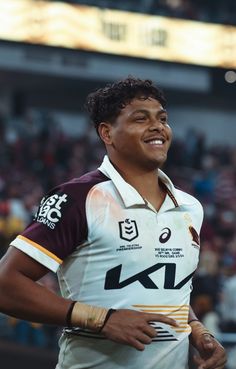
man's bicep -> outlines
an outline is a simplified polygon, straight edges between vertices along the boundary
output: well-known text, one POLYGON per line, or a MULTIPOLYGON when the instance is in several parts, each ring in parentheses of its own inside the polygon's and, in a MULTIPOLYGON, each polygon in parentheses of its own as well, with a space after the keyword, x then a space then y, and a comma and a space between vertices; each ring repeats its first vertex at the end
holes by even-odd
POLYGON ((10 279, 11 274, 18 273, 22 274, 27 277, 33 280, 38 280, 48 273, 49 269, 44 266, 17 248, 10 246, 7 252, 4 256, 0 262, 0 268, 1 272, 0 273, 7 274, 10 279))

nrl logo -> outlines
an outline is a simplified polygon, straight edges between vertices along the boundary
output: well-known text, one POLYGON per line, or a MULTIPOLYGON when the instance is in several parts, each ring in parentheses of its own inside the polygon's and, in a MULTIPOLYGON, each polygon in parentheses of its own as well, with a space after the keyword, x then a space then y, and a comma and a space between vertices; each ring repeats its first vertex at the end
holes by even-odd
POLYGON ((139 236, 138 231, 137 225, 135 220, 125 219, 125 221, 121 221, 119 222, 119 226, 120 238, 127 241, 132 241, 139 236))

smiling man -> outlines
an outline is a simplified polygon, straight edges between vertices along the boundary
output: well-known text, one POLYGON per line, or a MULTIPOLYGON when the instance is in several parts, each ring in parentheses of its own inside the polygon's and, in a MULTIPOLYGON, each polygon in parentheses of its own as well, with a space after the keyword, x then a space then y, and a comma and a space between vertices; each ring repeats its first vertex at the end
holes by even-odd
POLYGON ((166 160, 172 137, 172 132, 168 122, 165 99, 161 91, 148 80, 128 78, 91 93, 87 100, 87 109, 98 133, 108 153, 99 169, 54 188, 43 199, 33 221, 12 243, 0 266, 0 311, 23 319, 65 326, 60 341, 60 351, 57 369, 83 369, 87 368, 110 369, 183 369, 188 367, 188 356, 189 338, 200 354, 195 360, 199 369, 222 369, 226 360, 224 350, 197 319, 189 305, 193 273, 197 267, 199 255, 199 236, 203 215, 201 204, 193 197, 175 188, 170 179, 160 169, 166 160), (35 282, 50 270, 57 272, 62 297, 58 296, 35 282))

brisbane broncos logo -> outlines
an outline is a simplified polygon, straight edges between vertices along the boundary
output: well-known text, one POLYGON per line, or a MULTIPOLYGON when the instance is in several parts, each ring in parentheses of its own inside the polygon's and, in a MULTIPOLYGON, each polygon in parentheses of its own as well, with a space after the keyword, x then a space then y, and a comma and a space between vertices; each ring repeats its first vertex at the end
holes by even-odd
POLYGON ((193 243, 194 243, 198 246, 200 247, 200 240, 199 236, 197 232, 194 228, 195 227, 189 226, 189 230, 191 234, 193 243))

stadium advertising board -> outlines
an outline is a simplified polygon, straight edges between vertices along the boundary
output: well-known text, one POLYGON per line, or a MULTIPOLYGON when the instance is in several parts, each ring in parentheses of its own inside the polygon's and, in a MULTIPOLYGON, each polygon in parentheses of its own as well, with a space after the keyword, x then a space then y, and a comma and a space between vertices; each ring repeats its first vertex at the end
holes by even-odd
POLYGON ((84 50, 119 55, 182 63, 229 68, 236 68, 236 27, 219 25, 185 20, 173 19, 165 17, 126 12, 79 5, 74 5, 61 2, 52 2, 29 0, 14 0, 8 1, 0 0, 0 39, 4 40, 84 50))

